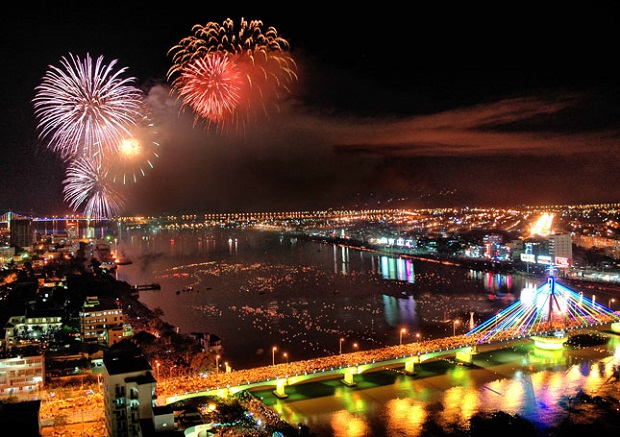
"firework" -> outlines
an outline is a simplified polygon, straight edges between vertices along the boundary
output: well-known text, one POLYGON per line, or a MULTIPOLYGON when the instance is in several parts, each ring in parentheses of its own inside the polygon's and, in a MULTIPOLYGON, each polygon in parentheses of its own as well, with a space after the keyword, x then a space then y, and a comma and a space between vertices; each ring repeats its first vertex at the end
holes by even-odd
POLYGON ((247 84, 243 79, 241 72, 237 65, 231 58, 220 53, 208 54, 189 63, 183 68, 177 81, 178 91, 183 101, 191 106, 199 116, 214 122, 220 122, 233 115, 235 110, 238 106, 247 84))
POLYGON ((72 161, 67 168, 63 192, 65 202, 66 200, 75 212, 83 205, 84 213, 88 218, 109 218, 119 213, 124 206, 125 201, 120 192, 111 184, 110 180, 102 176, 105 172, 100 164, 89 158, 81 157, 72 161))
POLYGON ((172 92, 177 92, 182 102, 182 107, 187 106, 192 107, 197 119, 202 119, 209 123, 223 124, 233 122, 245 123, 253 115, 257 113, 253 108, 260 108, 264 113, 289 91, 291 84, 297 80, 296 65, 289 52, 289 44, 284 38, 280 37, 274 27, 269 27, 263 33, 263 23, 259 20, 246 21, 242 17, 238 31, 229 17, 222 24, 210 22, 205 25, 195 25, 192 29, 193 35, 184 38, 176 45, 169 50, 173 63, 166 76, 171 82, 172 92))
POLYGON ((115 69, 117 59, 106 65, 101 55, 94 63, 89 54, 83 59, 70 54, 60 60, 61 67, 50 66, 40 84, 35 88, 37 92, 33 100, 39 131, 39 138, 46 143, 48 147, 67 161, 80 156, 85 156, 91 159, 101 159, 106 153, 115 152, 122 139, 129 135, 129 130, 137 121, 142 119, 143 93, 133 85, 135 78, 123 78, 126 68, 115 69))
POLYGON ((160 145, 156 140, 157 134, 154 123, 149 118, 145 116, 142 121, 131 129, 131 136, 124 138, 121 142, 118 148, 118 152, 104 157, 103 168, 105 168, 103 177, 116 184, 137 183, 140 178, 146 175, 148 171, 154 168, 155 162, 159 159, 160 145))

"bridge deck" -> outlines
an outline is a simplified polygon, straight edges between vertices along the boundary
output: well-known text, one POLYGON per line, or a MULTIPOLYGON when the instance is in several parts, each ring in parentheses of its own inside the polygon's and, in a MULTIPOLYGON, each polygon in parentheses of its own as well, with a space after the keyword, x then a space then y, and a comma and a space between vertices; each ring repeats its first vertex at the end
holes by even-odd
MULTIPOLYGON (((479 337, 469 334, 410 343, 401 345, 325 357, 229 372, 212 373, 200 378, 191 378, 181 377, 158 381, 156 391, 159 399, 166 399, 167 403, 183 398, 216 393, 224 388, 235 388, 242 390, 259 387, 276 386, 279 380, 293 380, 297 382, 346 374, 345 372, 357 373, 402 365, 409 361, 419 363, 448 356, 454 356, 459 352, 466 350, 475 351, 479 346, 487 350, 494 347, 506 348, 509 342, 525 341, 532 336, 549 335, 550 331, 533 332, 528 335, 511 335, 515 332, 504 331, 504 335, 495 337, 490 341, 479 341, 479 337)), ((572 327, 569 331, 578 331, 592 329, 603 329, 617 320, 610 320, 608 324, 595 326, 580 325, 572 327)))

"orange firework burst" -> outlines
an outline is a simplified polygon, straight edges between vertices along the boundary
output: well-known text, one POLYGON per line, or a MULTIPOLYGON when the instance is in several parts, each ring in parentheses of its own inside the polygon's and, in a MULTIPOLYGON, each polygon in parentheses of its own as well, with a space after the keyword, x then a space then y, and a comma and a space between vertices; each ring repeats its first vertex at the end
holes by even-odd
POLYGON ((202 119, 208 124, 223 125, 227 123, 243 124, 260 112, 267 114, 269 108, 274 107, 283 96, 289 93, 291 84, 297 80, 296 65, 289 52, 289 43, 279 35, 274 27, 269 27, 263 33, 263 23, 259 20, 246 21, 242 18, 238 31, 229 17, 222 24, 210 22, 205 25, 195 25, 192 30, 193 35, 184 38, 168 52, 172 55, 173 64, 168 72, 168 78, 171 82, 173 92, 177 92, 183 104, 192 108, 197 119, 202 119))
POLYGON ((107 155, 104 160, 104 164, 105 170, 102 176, 115 184, 137 183, 140 178, 146 175, 147 172, 154 167, 160 156, 160 145, 155 139, 158 134, 154 124, 149 117, 145 116, 142 121, 132 128, 130 132, 130 136, 125 137, 119 144, 117 153, 113 155, 107 155))

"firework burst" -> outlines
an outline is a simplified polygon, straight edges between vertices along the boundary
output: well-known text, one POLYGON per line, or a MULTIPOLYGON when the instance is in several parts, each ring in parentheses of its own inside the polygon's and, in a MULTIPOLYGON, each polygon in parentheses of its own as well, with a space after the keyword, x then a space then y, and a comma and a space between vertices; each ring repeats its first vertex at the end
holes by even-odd
POLYGON ((114 186, 109 179, 104 177, 105 171, 100 164, 89 158, 81 157, 72 161, 67 168, 63 192, 64 198, 75 211, 82 207, 86 216, 90 218, 108 218, 117 214, 123 209, 125 201, 121 193, 114 186))
POLYGON ((135 78, 123 78, 126 68, 115 69, 117 59, 105 65, 102 55, 94 62, 88 53, 83 60, 71 54, 60 59, 60 67, 50 66, 41 83, 35 88, 37 92, 33 100, 35 115, 38 121, 39 137, 51 149, 67 161, 82 156, 99 160, 107 153, 116 152, 122 138, 129 136, 129 128, 142 118, 143 96, 141 91, 133 85, 135 78))
POLYGON ((187 106, 191 107, 197 119, 204 119, 207 124, 246 123, 252 116, 262 112, 267 113, 270 107, 277 106, 277 101, 290 91, 290 86, 297 80, 296 65, 289 52, 289 44, 284 38, 280 37, 274 27, 269 27, 263 32, 263 23, 259 20, 246 21, 242 18, 238 30, 229 17, 222 24, 210 22, 205 25, 195 25, 192 29, 193 35, 184 38, 176 45, 169 50, 173 63, 167 74, 173 92, 177 92, 182 102, 182 107, 187 106))
POLYGON ((131 129, 131 136, 124 138, 118 148, 118 153, 104 156, 103 168, 106 168, 102 176, 106 179, 111 180, 112 183, 119 184, 137 183, 140 178, 145 176, 147 172, 154 168, 156 162, 160 156, 160 144, 156 141, 157 133, 154 123, 148 117, 144 117, 143 120, 131 129))

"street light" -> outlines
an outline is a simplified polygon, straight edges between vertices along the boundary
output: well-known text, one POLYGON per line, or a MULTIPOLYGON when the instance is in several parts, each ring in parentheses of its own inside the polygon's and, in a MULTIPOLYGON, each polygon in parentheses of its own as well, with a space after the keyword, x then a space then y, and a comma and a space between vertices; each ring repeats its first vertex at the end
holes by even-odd
POLYGON ((272 349, 272 365, 275 366, 275 353, 277 349, 278 348, 274 346, 272 349))
POLYGON ((216 355, 216 374, 219 374, 219 363, 220 355, 218 355, 220 354, 216 355))
POLYGON ((159 380, 159 371, 161 364, 159 361, 156 361, 156 379, 159 380))
POLYGON ((608 304, 608 308, 612 309, 610 308, 612 308, 612 304, 616 301, 614 300, 616 299, 612 298, 610 300, 609 298, 608 304))
POLYGON ((405 327, 404 329, 403 327, 400 331, 399 342, 400 345, 402 345, 402 341, 403 335, 406 331, 405 327))
POLYGON ((342 355, 342 343, 343 343, 345 339, 344 338, 340 338, 339 343, 339 354, 342 355))
POLYGON ((415 338, 416 336, 416 342, 420 342, 419 341, 421 337, 421 334, 420 333, 416 333, 415 338))
POLYGON ((460 322, 460 320, 459 319, 455 319, 453 323, 453 336, 457 335, 456 334, 456 327, 460 322))
POLYGON ((286 361, 286 364, 289 364, 288 356, 287 352, 284 352, 283 355, 286 361))
POLYGON ((352 344, 353 348, 353 349, 357 351, 359 346, 358 347, 358 343, 356 342, 352 344))

